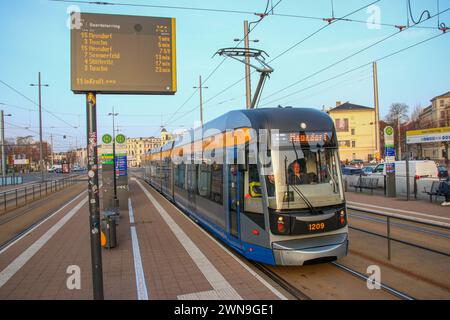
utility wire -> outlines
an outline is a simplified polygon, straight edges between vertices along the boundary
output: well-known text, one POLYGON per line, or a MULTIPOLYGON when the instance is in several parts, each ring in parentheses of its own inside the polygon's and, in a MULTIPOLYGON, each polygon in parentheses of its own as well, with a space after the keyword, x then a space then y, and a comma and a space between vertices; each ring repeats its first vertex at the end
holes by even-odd
MULTIPOLYGON (((24 98, 32 103, 37 106, 39 106, 40 105, 15 88, 4 81, 2 80, 0 80, 0 84, 1 83, 24 98)), ((53 113, 53 112, 46 109, 47 108, 42 107, 42 109, 46 112, 50 114, 57 119, 74 128, 76 127, 71 124, 53 113)))
MULTIPOLYGON (((296 47, 310 38, 314 36, 332 24, 333 22, 320 28, 290 47, 278 55, 273 59, 268 62, 269 63, 279 58, 296 47)), ((205 105, 209 102, 238 84, 246 78, 246 75, 228 86, 215 95, 209 99, 203 102, 203 105, 205 105)), ((339 19, 345 18, 376 3, 380 2, 382 0, 376 0, 347 14, 342 17, 333 21, 342 21, 339 19)), ((187 112, 182 116, 173 121, 175 122, 182 118, 186 115, 196 110, 200 106, 198 105, 187 112)), ((257 71, 254 70, 250 73, 252 74, 257 71)))
POLYGON ((344 72, 338 74, 325 80, 323 80, 314 84, 296 91, 288 94, 277 99, 266 103, 265 105, 269 105, 282 99, 289 97, 317 86, 330 81, 336 79, 370 65, 374 62, 379 62, 383 60, 387 59, 393 56, 410 49, 427 42, 444 35, 449 33, 441 33, 434 36, 423 40, 391 53, 377 59, 348 70, 344 72))
MULTIPOLYGON (((263 19, 264 16, 267 15, 268 4, 267 2, 266 9, 263 15, 258 21, 254 22, 255 24, 250 28, 249 29, 246 35, 236 44, 235 48, 239 46, 244 40, 258 25, 263 19)), ((191 100, 194 95, 198 92, 199 88, 197 88, 189 97, 172 115, 166 122, 166 125, 170 122, 177 113, 191 100)), ((202 84, 206 84, 207 82, 211 77, 222 65, 228 58, 229 57, 224 57, 221 61, 205 79, 202 84)), ((274 6, 272 6, 271 10, 275 9, 281 2, 283 0, 279 0, 274 6)), ((191 113, 192 112, 196 109, 200 107, 200 105, 199 105, 194 108, 187 112, 187 113, 191 113)), ((206 104, 207 102, 212 100, 213 99, 208 99, 202 104, 206 104)), ((242 79, 238 81, 242 81, 242 79)))
MULTIPOLYGON (((285 91, 290 88, 299 84, 337 65, 343 62, 348 60, 357 55, 389 39, 394 37, 404 31, 398 31, 383 38, 343 58, 305 77, 299 80, 294 82, 289 85, 270 94, 262 99, 262 101, 266 100, 271 97, 285 91)), ((431 19, 450 10, 450 7, 440 12, 430 17, 431 19)), ((415 25, 410 25, 412 26, 406 27, 402 30, 406 30, 415 27, 415 25)), ((419 24, 423 22, 423 21, 416 23, 419 24)))

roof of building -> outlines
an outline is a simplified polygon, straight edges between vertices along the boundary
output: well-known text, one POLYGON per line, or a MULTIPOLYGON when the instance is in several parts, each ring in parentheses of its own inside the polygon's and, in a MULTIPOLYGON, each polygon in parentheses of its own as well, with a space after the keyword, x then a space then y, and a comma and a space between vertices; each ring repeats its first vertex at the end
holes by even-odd
POLYGON ((373 108, 359 105, 350 103, 351 102, 346 102, 342 104, 341 104, 338 106, 329 110, 329 112, 334 111, 341 111, 358 110, 374 110, 373 108))
POLYGON ((429 101, 434 101, 436 99, 449 96, 450 98, 450 91, 447 92, 441 95, 437 96, 436 96, 429 101))
POLYGON ((166 132, 168 131, 164 128, 160 131, 162 132, 166 132))

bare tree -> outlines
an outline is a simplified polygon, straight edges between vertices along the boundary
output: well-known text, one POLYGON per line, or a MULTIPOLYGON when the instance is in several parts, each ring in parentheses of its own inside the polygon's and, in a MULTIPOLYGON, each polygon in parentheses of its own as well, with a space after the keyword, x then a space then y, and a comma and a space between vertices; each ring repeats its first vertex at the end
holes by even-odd
POLYGON ((402 140, 401 137, 402 136, 401 129, 401 124, 407 122, 409 119, 409 105, 402 103, 394 103, 389 107, 389 111, 386 117, 386 122, 394 126, 397 125, 398 137, 397 143, 398 145, 398 158, 400 161, 402 156, 401 151, 402 140))

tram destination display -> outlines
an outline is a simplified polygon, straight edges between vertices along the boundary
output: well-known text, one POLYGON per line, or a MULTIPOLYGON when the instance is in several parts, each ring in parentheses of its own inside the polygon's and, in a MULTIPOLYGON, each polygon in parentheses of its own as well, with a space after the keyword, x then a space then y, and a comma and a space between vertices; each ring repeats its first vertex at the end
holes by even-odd
POLYGON ((84 13, 79 13, 78 22, 72 23, 71 34, 71 90, 75 93, 82 93, 89 92, 119 94, 156 94, 161 95, 172 94, 176 93, 176 59, 175 36, 175 18, 167 18, 119 15, 84 13))

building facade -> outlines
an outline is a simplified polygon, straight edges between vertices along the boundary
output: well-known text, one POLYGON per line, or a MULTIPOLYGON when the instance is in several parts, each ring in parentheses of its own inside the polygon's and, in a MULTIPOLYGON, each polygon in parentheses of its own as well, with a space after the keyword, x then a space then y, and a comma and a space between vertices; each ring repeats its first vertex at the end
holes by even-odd
MULTIPOLYGON (((419 116, 419 121, 421 129, 443 127, 450 126, 450 91, 431 99, 431 105, 425 108, 419 116)), ((420 153, 418 157, 426 158, 438 161, 446 159, 446 153, 449 147, 444 143, 438 142, 436 143, 428 143, 420 145, 420 153)))
POLYGON ((154 137, 140 137, 136 138, 127 138, 126 142, 127 158, 127 165, 130 167, 141 167, 141 159, 143 154, 154 148, 161 146, 161 139, 154 137))
POLYGON ((340 159, 343 161, 350 161, 354 159, 360 159, 365 161, 369 161, 375 158, 376 149, 375 126, 375 109, 368 107, 354 104, 347 102, 342 104, 338 101, 335 107, 327 111, 330 116, 333 120, 335 124, 339 146, 340 159))

